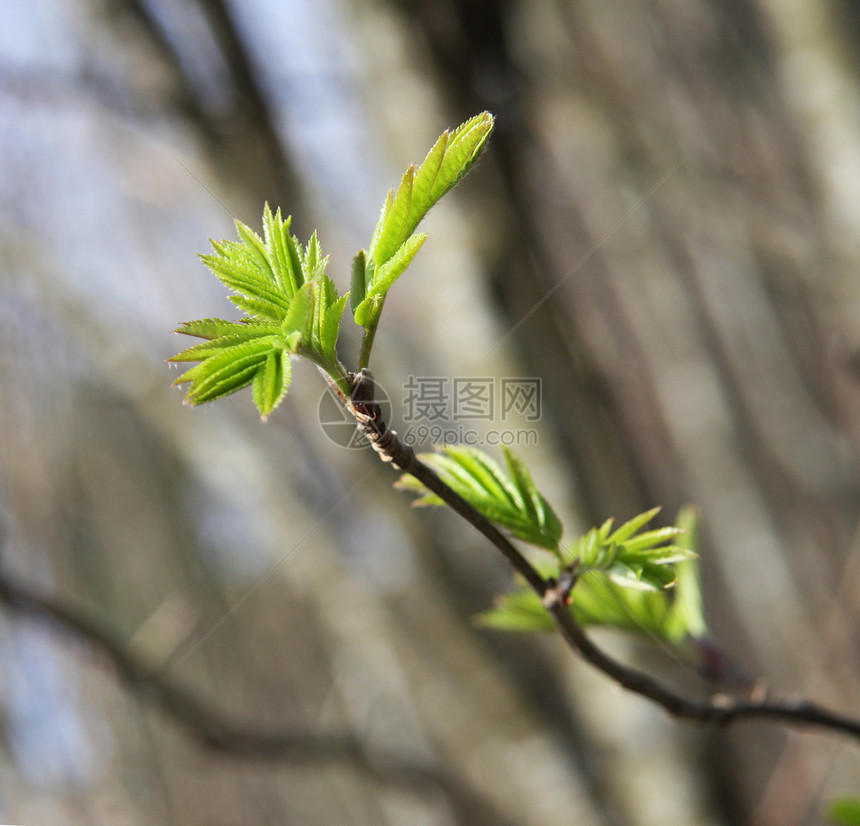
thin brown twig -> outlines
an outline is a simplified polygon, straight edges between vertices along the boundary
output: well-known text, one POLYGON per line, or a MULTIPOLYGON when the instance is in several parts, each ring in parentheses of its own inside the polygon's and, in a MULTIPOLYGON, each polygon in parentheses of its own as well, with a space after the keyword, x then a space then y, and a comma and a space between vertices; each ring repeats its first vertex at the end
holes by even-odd
POLYGON ((734 722, 759 720, 799 727, 820 727, 860 739, 860 719, 837 713, 805 699, 736 698, 723 694, 715 694, 703 699, 694 699, 683 696, 647 674, 623 664, 611 657, 593 643, 574 617, 567 600, 556 582, 544 578, 495 525, 452 489, 408 447, 402 445, 393 430, 389 429, 373 399, 372 378, 367 370, 355 377, 355 388, 361 387, 362 401, 357 418, 358 426, 382 458, 415 478, 485 536, 542 600, 567 644, 587 662, 623 687, 656 703, 673 717, 709 724, 726 725, 734 722))

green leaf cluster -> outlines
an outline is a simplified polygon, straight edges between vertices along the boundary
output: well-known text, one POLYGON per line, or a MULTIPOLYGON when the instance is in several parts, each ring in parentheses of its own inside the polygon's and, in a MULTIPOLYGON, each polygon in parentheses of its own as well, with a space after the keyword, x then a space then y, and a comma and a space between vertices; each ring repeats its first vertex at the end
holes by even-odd
POLYGON ((347 382, 347 373, 338 360, 336 348, 341 319, 348 295, 340 295, 326 272, 327 258, 323 257, 316 232, 305 247, 289 231, 291 219, 272 212, 267 203, 263 214, 264 235, 263 239, 240 221, 235 222, 240 241, 212 241, 214 253, 201 256, 204 263, 233 294, 229 298, 245 315, 240 320, 206 319, 185 323, 175 331, 204 340, 169 359, 174 362, 198 362, 178 378, 174 384, 190 384, 184 401, 193 405, 211 401, 252 385, 255 403, 264 421, 284 398, 291 380, 291 355, 298 354, 316 363, 337 381, 347 382))
MULTIPOLYGON (((656 514, 656 509, 638 515, 614 531, 604 526, 590 530, 563 554, 568 562, 558 558, 540 560, 537 565, 543 577, 558 580, 566 571, 577 578, 571 592, 570 609, 578 623, 584 626, 606 626, 652 635, 677 645, 689 637, 703 637, 707 630, 702 610, 701 592, 695 551, 697 514, 693 508, 683 508, 674 527, 647 531, 642 530, 656 514), (639 571, 642 559, 663 569, 656 576, 639 571), (619 564, 631 569, 619 571, 619 564)), ((537 594, 523 584, 497 598, 495 606, 477 617, 481 626, 508 631, 551 631, 555 624, 537 594)))
MULTIPOLYGON (((529 472, 520 459, 509 448, 503 448, 507 474, 486 454, 476 449, 449 446, 436 453, 421 454, 420 458, 434 469, 442 480, 488 519, 510 531, 515 537, 558 554, 563 525, 550 505, 537 489, 529 472)), ((441 505, 445 503, 413 477, 406 475, 399 480, 398 487, 421 493, 414 505, 441 505)))
POLYGON ((391 190, 384 203, 368 249, 360 251, 352 262, 351 303, 355 322, 365 328, 365 340, 360 367, 367 366, 370 348, 388 290, 409 265, 426 239, 426 234, 414 232, 418 225, 435 203, 464 177, 474 164, 484 148, 494 125, 494 118, 489 112, 482 112, 451 131, 445 130, 419 166, 412 165, 406 170, 396 191, 391 190))
POLYGON ((612 532, 613 519, 609 519, 599 528, 592 528, 564 552, 572 563, 575 559, 586 571, 601 570, 608 578, 622 586, 653 591, 670 587, 676 583, 676 574, 671 564, 690 558, 694 554, 673 542, 684 530, 676 526, 640 532, 656 515, 660 509, 656 508, 638 515, 612 532))
MULTIPOLYGON (((537 488, 526 466, 511 450, 503 448, 504 468, 476 448, 449 447, 421 457, 448 485, 487 518, 517 538, 542 550, 535 562, 545 579, 572 583, 571 609, 579 622, 644 630, 674 641, 705 633, 694 547, 694 518, 685 516, 690 524, 646 530, 657 510, 645 512, 613 530, 612 519, 586 533, 568 547, 561 544, 562 524, 552 507, 537 488)), ((346 398, 351 390, 351 376, 339 360, 336 345, 348 294, 341 295, 326 272, 327 262, 315 232, 305 246, 290 232, 291 219, 265 205, 262 237, 237 220, 238 241, 212 241, 213 253, 200 257, 232 294, 229 298, 242 313, 240 320, 210 318, 185 323, 175 331, 201 340, 169 360, 194 363, 174 384, 188 384, 185 402, 195 406, 252 386, 254 401, 264 421, 283 400, 291 382, 291 358, 299 355, 317 364, 346 398)), ((365 329, 358 369, 366 367, 382 308, 389 289, 410 264, 427 237, 416 228, 435 203, 467 174, 483 151, 494 125, 493 115, 485 111, 439 137, 421 164, 407 168, 397 189, 388 193, 367 251, 361 250, 353 260, 351 299, 354 321, 365 329)), ((553 625, 538 595, 523 587, 503 596, 481 619, 484 625, 514 630, 539 630, 553 625)), ((417 505, 440 505, 444 502, 408 475, 397 484, 418 493, 417 505)))
MULTIPOLYGON (((551 552, 555 557, 556 575, 566 567, 577 567, 584 572, 600 572, 611 581, 624 588, 648 591, 661 591, 675 585, 678 576, 674 564, 695 557, 695 552, 675 541, 685 533, 685 528, 680 526, 643 530, 659 511, 659 507, 642 513, 612 531, 614 520, 610 519, 598 528, 593 528, 567 547, 562 544, 562 525, 554 510, 537 488, 525 464, 507 447, 502 447, 506 468, 506 473, 484 452, 474 448, 447 446, 434 453, 422 454, 420 458, 435 470, 442 480, 489 520, 506 529, 515 537, 551 552)), ((443 501, 411 476, 404 476, 398 483, 399 487, 420 493, 415 505, 442 505, 443 501)))
MULTIPOLYGON (((337 357, 338 334, 349 293, 341 295, 326 273, 327 257, 323 257, 316 232, 304 247, 289 231, 291 219, 265 206, 262 238, 240 221, 235 222, 239 241, 212 241, 213 253, 201 257, 205 264, 232 293, 230 300, 245 314, 237 321, 206 319, 186 323, 175 331, 204 340, 182 351, 169 361, 198 363, 182 374, 174 384, 188 384, 185 402, 194 405, 211 401, 252 385, 255 403, 264 421, 282 401, 290 385, 292 355, 306 357, 322 368, 345 395, 349 392, 349 375, 337 357)), ((365 329, 358 369, 366 366, 385 296, 422 245, 426 235, 414 231, 428 210, 468 172, 481 152, 493 127, 493 116, 485 112, 440 136, 422 163, 407 169, 396 192, 389 192, 367 253, 363 249, 354 259, 352 277, 352 305, 355 321, 365 329)))

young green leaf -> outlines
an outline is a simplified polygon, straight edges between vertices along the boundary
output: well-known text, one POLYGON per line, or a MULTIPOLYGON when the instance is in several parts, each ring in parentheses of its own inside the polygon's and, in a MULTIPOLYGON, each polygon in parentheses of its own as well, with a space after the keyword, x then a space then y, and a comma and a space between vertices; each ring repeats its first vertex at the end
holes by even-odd
POLYGON ((666 545, 655 547, 651 547, 635 551, 630 551, 624 546, 619 547, 617 558, 626 563, 640 562, 661 565, 667 565, 695 558, 695 554, 685 548, 675 545, 666 545))
MULTIPOLYGON (((643 587, 640 579, 631 574, 630 580, 621 577, 615 581, 602 572, 591 571, 580 575, 571 593, 572 603, 570 608, 578 624, 584 627, 597 626, 615 628, 664 640, 674 645, 680 644, 691 632, 674 620, 673 613, 675 590, 643 587)), ((497 598, 494 607, 478 617, 479 625, 499 630, 520 631, 547 631, 553 629, 553 622, 537 595, 523 584, 517 584, 514 590, 497 598)), ((559 570, 541 572, 544 577, 558 577, 559 570)), ((684 564, 696 565, 695 561, 684 564)))
POLYGON ((660 509, 652 509, 636 516, 611 533, 612 520, 607 520, 599 529, 593 528, 584 535, 571 547, 564 549, 564 558, 571 563, 575 562, 585 570, 606 572, 610 578, 626 587, 654 590, 658 590, 669 587, 675 583, 676 575, 671 565, 696 557, 695 553, 687 546, 673 541, 684 535, 684 528, 676 526, 640 532, 660 509))
POLYGON ((493 128, 494 118, 489 112, 483 112, 467 121, 452 131, 444 131, 417 169, 413 164, 404 174, 395 196, 386 200, 369 254, 379 268, 396 253, 435 203, 461 180, 473 165, 482 151, 493 128))
POLYGON ((332 361, 336 360, 336 346, 341 320, 348 298, 348 293, 339 297, 332 281, 326 277, 323 282, 320 292, 321 297, 316 317, 320 352, 332 361))
MULTIPOLYGON (((678 645, 690 637, 702 637, 708 632, 702 613, 697 563, 695 556, 696 512, 691 508, 684 508, 679 514, 674 531, 649 532, 653 542, 674 534, 677 546, 639 547, 634 556, 641 554, 639 558, 622 561, 625 543, 636 539, 638 533, 658 511, 652 510, 635 517, 612 534, 612 519, 585 533, 560 558, 542 557, 541 576, 556 580, 575 558, 580 562, 572 569, 578 577, 571 593, 571 610, 581 626, 608 626, 647 635, 678 645), (663 560, 670 555, 684 557, 678 564, 663 560), (620 536, 621 546, 611 541, 620 536)), ((507 630, 543 630, 538 615, 540 603, 523 584, 518 584, 514 591, 497 601, 496 607, 479 619, 484 625, 507 630)))
POLYGON ((426 239, 426 233, 420 233, 409 237, 393 256, 377 269, 372 285, 366 292, 366 298, 356 306, 354 312, 356 323, 364 325, 368 322, 375 306, 381 306, 381 300, 394 282, 406 269, 426 239))
POLYGON ((543 531, 549 540, 554 540, 556 547, 560 541, 563 528, 561 522, 547 501, 538 491, 526 466, 513 452, 510 448, 503 446, 502 450, 506 461, 507 467, 522 502, 535 523, 541 525, 543 531))
POLYGON ((676 575, 673 569, 667 565, 636 561, 623 561, 619 559, 606 569, 606 574, 610 579, 618 584, 628 588, 634 588, 649 591, 661 591, 674 585, 676 581, 676 575))
POLYGON ((366 263, 366 250, 360 250, 353 258, 351 277, 350 300, 353 313, 356 313, 358 306, 364 301, 366 294, 366 278, 367 274, 366 263))
POLYGON ((618 555, 619 547, 613 543, 608 542, 600 530, 593 528, 578 539, 572 546, 564 549, 564 556, 569 562, 579 564, 586 570, 605 570, 614 563, 618 555))
POLYGON ((191 405, 210 401, 253 384, 253 397, 264 421, 284 398, 291 380, 290 354, 295 353, 309 358, 328 372, 336 382, 347 383, 347 373, 337 358, 336 345, 341 318, 348 296, 340 296, 325 272, 327 260, 322 254, 318 238, 314 233, 305 249, 289 232, 290 218, 283 219, 279 210, 273 214, 267 203, 263 216, 264 239, 238 220, 236 226, 240 241, 212 241, 214 253, 202 257, 204 262, 234 294, 229 298, 247 315, 240 320, 206 319, 184 323, 177 331, 204 340, 176 355, 169 361, 195 361, 200 363, 183 373, 175 384, 190 383, 185 400, 191 405))
POLYGON ((256 320, 267 320, 276 322, 280 320, 286 311, 283 307, 263 298, 241 294, 237 294, 229 297, 231 302, 239 309, 243 311, 247 316, 256 320))
POLYGON ((318 272, 317 277, 304 285, 309 288, 310 301, 306 333, 299 348, 301 354, 318 364, 329 373, 334 373, 338 364, 336 346, 341 319, 349 294, 339 296, 333 283, 324 272, 318 272))
POLYGON ((375 325, 382 308, 383 298, 379 295, 373 295, 366 298, 354 308, 354 319, 357 324, 369 328, 375 325))
MULTIPOLYGON (((703 637, 707 631, 702 612, 695 548, 696 514, 693 508, 684 508, 679 514, 675 527, 639 533, 656 514, 656 509, 637 516, 612 533, 612 519, 585 533, 559 557, 544 556, 535 561, 543 578, 556 581, 565 571, 574 573, 576 581, 571 593, 571 610, 581 626, 607 626, 645 634, 677 645, 690 637, 703 637), (660 544, 672 539, 676 541, 675 545, 660 544)), ((522 583, 518 583, 514 590, 498 599, 494 608, 479 616, 480 625, 501 630, 524 631, 550 630, 552 620, 536 594, 522 583)), ((512 474, 520 479, 516 494, 531 490, 528 479, 520 472, 512 474)), ((418 492, 424 491, 420 484, 408 482, 409 488, 418 492)))
MULTIPOLYGON (((174 332, 209 340, 224 336, 239 335, 255 329, 254 325, 244 322, 238 322, 212 318, 188 322, 181 325, 174 332)), ((175 357, 169 360, 180 360, 175 357)), ((266 325, 260 325, 261 328, 266 325)))
POLYGON ((611 540, 623 546, 625 554, 631 555, 641 551, 645 551, 675 538, 679 535, 683 533, 683 529, 672 526, 637 534, 635 537, 631 537, 621 542, 617 539, 611 540))
POLYGON ((354 261, 352 285, 353 294, 352 305, 355 322, 365 328, 359 367, 367 367, 376 330, 388 290, 408 266, 423 243, 425 236, 414 234, 419 223, 436 202, 463 178, 481 154, 494 125, 493 115, 484 111, 453 130, 443 132, 418 168, 413 164, 404 174, 396 192, 390 191, 385 200, 367 252, 362 251, 354 261))
POLYGON ((264 365, 267 355, 275 348, 277 340, 275 336, 266 336, 229 346, 217 352, 187 371, 176 380, 175 384, 191 383, 186 396, 186 403, 195 405, 222 397, 238 390, 251 383, 257 370, 264 365))
MULTIPOLYGON (((698 561, 694 557, 675 566, 677 581, 674 591, 674 597, 666 618, 667 637, 681 639, 685 637, 704 638, 708 631, 704 612, 698 561)), ((696 508, 688 505, 681 509, 676 519, 676 526, 684 531, 678 538, 677 544, 690 553, 695 554, 698 544, 698 530, 699 514, 696 508)))
POLYGON ((324 274, 328 258, 322 256, 321 247, 316 230, 312 235, 304 251, 300 253, 302 271, 305 281, 313 280, 324 274))
POLYGON ((254 400, 264 422, 287 394, 291 378, 291 365, 288 351, 282 350, 272 350, 267 356, 264 365, 255 372, 253 383, 253 392, 254 400))
POLYGON ((234 247, 234 250, 240 250, 250 263, 256 266, 264 278, 274 286, 278 287, 278 282, 265 244, 261 238, 249 227, 237 219, 235 225, 239 236, 244 243, 240 246, 234 247))
POLYGON ((479 614, 475 619, 477 625, 489 629, 513 632, 545 632, 554 630, 554 621, 535 592, 529 589, 523 588, 499 596, 493 608, 479 614))
POLYGON ((671 604, 672 590, 642 588, 639 582, 629 582, 623 579, 613 580, 604 573, 595 571, 587 573, 580 577, 573 590, 571 609, 577 622, 584 626, 599 626, 616 628, 661 638, 673 643, 679 642, 683 637, 670 634, 666 624, 666 617, 671 604))
POLYGON ((292 297, 302 284, 302 276, 296 241, 289 233, 291 218, 282 219, 280 207, 273 216, 268 203, 266 202, 263 215, 264 226, 265 248, 270 265, 279 287, 285 295, 292 297))
POLYGON ((282 317, 289 305, 288 299, 278 293, 271 283, 265 280, 257 267, 248 258, 237 253, 230 255, 223 251, 221 255, 205 255, 200 258, 222 282, 237 293, 229 298, 241 309, 249 315, 258 319, 278 321, 282 317))
MULTIPOLYGON (((570 608, 578 624, 584 627, 600 626, 614 628, 664 639, 673 644, 679 643, 685 635, 672 635, 665 621, 670 604, 669 591, 644 590, 639 587, 632 588, 612 581, 601 572, 588 572, 579 577, 571 593, 572 601, 570 608)), ((476 621, 483 627, 507 631, 550 631, 555 627, 552 618, 535 592, 519 582, 513 590, 496 598, 494 607, 478 616, 476 621)), ((541 573, 548 577, 557 577, 557 571, 541 573)))
MULTIPOLYGON (((614 532, 606 537, 606 541, 620 544, 628 539, 636 533, 654 518, 661 509, 657 506, 634 517, 622 525, 614 532)), ((611 526, 612 521, 610 518, 605 524, 607 532, 611 526)))
POLYGON ((679 513, 674 529, 651 533, 653 542, 670 535, 675 545, 659 545, 649 548, 641 547, 627 556, 625 549, 627 545, 657 512, 653 510, 635 517, 613 534, 605 529, 606 523, 596 533, 599 542, 607 543, 616 536, 621 536, 623 545, 605 544, 614 549, 614 556, 603 572, 595 568, 580 578, 573 592, 574 614, 581 623, 608 625, 652 634, 677 645, 687 638, 703 636, 707 630, 702 611, 695 538, 697 517, 694 509, 686 507, 679 513))
POLYGON ((294 296, 289 309, 280 325, 280 331, 285 335, 292 333, 299 333, 298 340, 309 340, 311 335, 315 286, 314 282, 305 282, 294 296))
POLYGON ((403 490, 418 494, 417 498, 412 501, 412 507, 445 506, 444 500, 428 490, 423 484, 414 477, 405 474, 393 485, 397 490, 403 490))
MULTIPOLYGON (((515 537, 552 551, 557 551, 562 529, 560 521, 544 498, 537 490, 521 461, 511 454, 509 460, 516 469, 517 480, 509 479, 499 466, 486 454, 476 449, 449 446, 436 453, 421 455, 422 460, 433 467, 443 480, 487 518, 510 531, 515 537)), ((409 477, 403 477, 400 487, 426 494, 419 500, 420 504, 436 504, 441 502, 409 477)))
MULTIPOLYGON (((276 325, 269 323, 259 323, 249 324, 224 322, 221 326, 209 328, 223 331, 221 335, 212 337, 184 350, 167 360, 171 362, 201 361, 211 356, 240 344, 261 338, 275 336, 279 330, 276 325)), ((194 335, 185 329, 195 323, 191 322, 179 328, 177 332, 194 335)), ((210 322, 215 320, 206 320, 210 322)))

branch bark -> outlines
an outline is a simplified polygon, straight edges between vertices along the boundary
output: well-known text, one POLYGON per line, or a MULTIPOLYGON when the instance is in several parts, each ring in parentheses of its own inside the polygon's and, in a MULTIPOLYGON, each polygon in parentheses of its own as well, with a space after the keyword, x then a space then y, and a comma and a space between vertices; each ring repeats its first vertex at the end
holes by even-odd
POLYGON ((715 694, 702 699, 685 697, 643 672, 617 661, 594 644, 576 620, 556 582, 544 578, 495 525, 452 489, 427 465, 418 458, 410 447, 404 446, 383 419, 379 405, 374 401, 373 380, 368 370, 354 376, 353 397, 349 405, 360 431, 366 436, 382 460, 413 476, 486 537, 512 567, 540 597, 568 646, 584 660, 624 688, 640 695, 659 705, 671 716, 707 724, 725 725, 736 722, 761 720, 797 727, 819 727, 860 739, 860 720, 828 709, 805 699, 736 698, 723 694, 715 694))

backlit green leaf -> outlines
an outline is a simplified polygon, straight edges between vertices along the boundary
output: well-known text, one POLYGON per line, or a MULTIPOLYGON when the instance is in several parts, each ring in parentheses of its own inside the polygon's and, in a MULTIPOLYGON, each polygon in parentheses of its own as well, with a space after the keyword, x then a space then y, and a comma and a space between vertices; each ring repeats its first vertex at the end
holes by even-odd
POLYGON ((419 233, 412 236, 405 241, 393 256, 377 269, 370 290, 370 295, 384 295, 397 278, 402 274, 411 262, 417 252, 423 244, 427 237, 425 233, 419 233))
POLYGON ((257 266, 264 278, 274 286, 277 286, 277 280, 266 246, 261 238, 249 227, 237 219, 235 223, 237 232, 244 243, 244 248, 242 252, 250 262, 257 266))
POLYGON ((316 334, 316 340, 320 352, 327 358, 331 360, 336 360, 336 346, 342 317, 349 295, 345 294, 340 297, 332 280, 324 274, 319 281, 318 297, 315 316, 316 334))
POLYGON ((212 242, 217 254, 201 255, 201 259, 212 272, 229 288, 241 295, 257 299, 285 311, 289 304, 290 296, 280 292, 270 270, 264 271, 242 245, 219 242, 212 242))
POLYGON ((356 323, 366 328, 362 367, 366 365, 370 346, 388 290, 408 266, 423 243, 425 236, 413 234, 424 216, 441 197, 461 180, 481 153, 492 130, 494 121, 492 114, 485 112, 472 118, 454 130, 442 134, 420 165, 409 167, 402 177, 396 192, 390 191, 385 200, 366 255, 356 259, 353 271, 353 312, 356 323))
POLYGON ((671 587, 676 581, 676 575, 671 566, 646 562, 624 562, 617 560, 606 571, 607 576, 615 582, 625 587, 659 591, 671 587))
POLYGON ((522 501, 530 515, 537 524, 541 525, 549 543, 554 543, 547 547, 557 546, 561 539, 562 529, 561 522, 549 504, 537 489, 527 468, 511 449, 503 446, 502 449, 509 472, 522 501))
POLYGON ((261 366, 269 353, 275 348, 277 341, 276 337, 270 336, 240 343, 227 348, 213 355, 189 370, 177 379, 176 384, 191 382, 185 401, 190 404, 198 404, 216 399, 234 392, 251 383, 257 368, 261 366))
POLYGON ((354 319, 356 323, 361 326, 370 326, 377 318, 384 301, 384 296, 376 295, 365 298, 354 310, 354 319))
POLYGON ((230 321, 211 318, 187 322, 178 327, 174 332, 210 340, 220 336, 236 334, 248 329, 249 325, 243 322, 230 321))
MULTIPOLYGON (((678 547, 660 546, 651 550, 665 554, 679 552, 685 555, 685 561, 670 564, 659 557, 635 559, 629 564, 621 561, 623 546, 610 542, 611 520, 588 531, 578 539, 562 558, 547 556, 541 558, 540 576, 556 580, 565 571, 572 571, 577 578, 571 593, 571 611, 581 626, 606 626, 655 637, 677 645, 690 636, 701 636, 707 631, 702 614, 696 561, 695 556, 695 511, 686 507, 679 515, 676 527, 684 531, 677 534, 678 547), (572 569, 568 566, 573 559, 581 560, 572 569), (596 565, 585 565, 585 559, 591 559, 596 565), (670 587, 677 577, 677 587, 670 587)), ((539 613, 540 599, 521 582, 515 589, 498 600, 495 608, 480 617, 481 624, 505 630, 549 630, 549 625, 542 627, 539 613)), ((633 531, 626 527, 621 536, 629 540, 657 514, 654 510, 631 519, 633 531)), ((638 550, 637 555, 651 552, 638 550)))
MULTIPOLYGON (((634 517, 622 525, 613 533, 607 537, 607 541, 618 543, 624 542, 636 533, 656 516, 659 512, 661 508, 657 507, 642 513, 634 517)), ((611 525, 611 519, 607 524, 611 525)))
POLYGON ((630 552, 624 546, 619 550, 618 558, 625 562, 645 562, 662 565, 673 564, 696 558, 696 554, 686 549, 676 545, 667 545, 630 552))
POLYGON ((281 331, 285 334, 296 332, 300 333, 302 338, 309 339, 311 334, 313 309, 313 304, 315 299, 314 292, 315 286, 313 282, 307 282, 296 292, 289 309, 281 325, 281 331))
POLYGON ((291 380, 291 367, 289 353, 283 350, 272 350, 266 357, 264 364, 258 368, 253 380, 253 392, 254 400, 263 420, 267 420, 272 411, 277 407, 286 395, 291 380))
POLYGON ((385 222, 380 233, 377 246, 370 248, 377 266, 381 268, 404 242, 409 234, 410 212, 412 205, 412 193, 415 170, 415 166, 411 165, 404 174, 390 208, 385 215, 385 222))
POLYGON ((204 340, 178 353, 169 361, 196 361, 200 363, 185 372, 176 383, 190 383, 185 400, 192 405, 227 395, 252 383, 255 402, 264 420, 282 400, 288 388, 291 374, 290 353, 297 353, 312 360, 343 385, 349 380, 337 357, 336 346, 340 322, 348 295, 340 296, 325 272, 328 259, 323 257, 318 237, 315 232, 304 249, 290 232, 290 217, 285 219, 266 204, 263 216, 263 238, 241 222, 235 222, 240 241, 212 241, 213 253, 202 257, 204 262, 233 293, 229 299, 246 314, 241 320, 205 319, 185 323, 176 331, 204 340))
POLYGON ((365 250, 360 250, 353 258, 351 274, 351 279, 350 300, 353 313, 357 312, 357 307, 364 301, 366 294, 366 254, 365 250))
POLYGON ((281 321, 285 314, 285 310, 281 305, 273 303, 263 299, 236 294, 229 297, 231 302, 250 317, 256 320, 267 320, 275 322, 281 321))
POLYGON ((268 203, 266 202, 263 215, 265 244, 270 264, 280 289, 288 296, 292 297, 302 284, 302 276, 300 262, 295 243, 289 232, 292 217, 282 218, 280 207, 273 216, 268 203))
MULTIPOLYGON (((183 351, 169 359, 170 362, 188 362, 203 361, 215 355, 229 350, 235 352, 236 346, 261 338, 259 334, 248 336, 235 335, 226 336, 210 341, 205 341, 183 351)), ((277 340, 271 330, 264 336, 273 341, 277 340)))
MULTIPOLYGON (((674 598, 666 620, 667 636, 678 638, 689 636, 697 638, 704 637, 708 631, 704 612, 698 561, 693 558, 675 565, 677 583, 674 589, 674 598)), ((692 554, 696 553, 698 542, 698 527, 699 517, 698 510, 692 506, 685 506, 678 514, 675 525, 685 531, 677 538, 677 544, 692 554)))
MULTIPOLYGON (((675 538, 684 531, 674 526, 670 526, 645 532, 629 538, 623 541, 623 545, 626 553, 632 553, 654 547, 675 538)), ((620 544, 619 540, 615 539, 614 541, 620 544)))
MULTIPOLYGON (((421 456, 422 460, 431 465, 445 482, 488 519, 510 531, 515 537, 549 550, 557 550, 562 527, 555 513, 531 482, 527 497, 490 457, 476 449, 449 446, 438 452, 421 456)), ((421 491, 423 487, 412 482, 402 487, 421 491)), ((434 498, 425 496, 421 504, 437 504, 434 498)), ((521 466, 518 471, 527 473, 521 466)))
POLYGON ((417 169, 413 164, 405 173, 390 205, 387 199, 369 252, 379 268, 401 247, 436 202, 462 179, 480 155, 493 128, 494 118, 489 112, 483 112, 451 131, 444 131, 417 169))
POLYGON ((540 599, 534 591, 523 588, 503 595, 498 598, 494 607, 478 615, 475 619, 477 625, 484 628, 514 632, 542 632, 554 630, 554 621, 542 604, 540 599))

